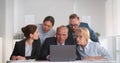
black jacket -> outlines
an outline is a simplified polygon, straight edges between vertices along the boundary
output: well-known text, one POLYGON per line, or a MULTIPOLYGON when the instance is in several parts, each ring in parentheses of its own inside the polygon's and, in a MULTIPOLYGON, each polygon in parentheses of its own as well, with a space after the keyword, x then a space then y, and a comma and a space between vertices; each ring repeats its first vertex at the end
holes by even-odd
MULTIPOLYGON (((10 58, 11 61, 11 57, 14 55, 15 56, 21 56, 25 57, 25 45, 26 39, 24 39, 20 41, 15 43, 14 49, 10 58)), ((32 49, 31 56, 25 58, 28 59, 35 59, 40 55, 41 43, 39 38, 38 40, 34 40, 33 44, 32 45, 32 49)))
MULTIPOLYGON (((50 53, 50 45, 57 45, 57 38, 55 37, 49 37, 51 38, 46 38, 45 43, 44 41, 43 45, 41 49, 41 53, 38 59, 39 60, 48 60, 46 58, 50 53)), ((68 38, 65 42, 65 45, 74 45, 73 41, 72 43, 68 38)))

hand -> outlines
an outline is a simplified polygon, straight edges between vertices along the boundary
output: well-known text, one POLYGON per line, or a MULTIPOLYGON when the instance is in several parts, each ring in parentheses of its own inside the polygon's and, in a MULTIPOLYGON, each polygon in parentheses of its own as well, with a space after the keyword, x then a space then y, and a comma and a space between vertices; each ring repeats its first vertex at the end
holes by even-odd
POLYGON ((83 60, 97 60, 106 59, 102 56, 86 56, 88 57, 84 57, 83 60))
POLYGON ((26 60, 26 58, 22 56, 17 56, 17 60, 26 60))
POLYGON ((88 57, 83 57, 82 60, 95 60, 95 57, 91 56, 86 56, 88 57))
POLYGON ((17 60, 17 56, 13 56, 12 55, 11 60, 17 60))

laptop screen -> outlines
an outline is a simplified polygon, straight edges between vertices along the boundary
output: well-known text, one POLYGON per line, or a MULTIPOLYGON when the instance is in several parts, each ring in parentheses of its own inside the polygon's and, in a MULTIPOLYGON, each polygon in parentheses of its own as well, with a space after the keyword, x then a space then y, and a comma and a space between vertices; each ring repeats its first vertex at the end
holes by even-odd
POLYGON ((76 59, 76 46, 74 45, 50 45, 50 61, 72 61, 76 59))

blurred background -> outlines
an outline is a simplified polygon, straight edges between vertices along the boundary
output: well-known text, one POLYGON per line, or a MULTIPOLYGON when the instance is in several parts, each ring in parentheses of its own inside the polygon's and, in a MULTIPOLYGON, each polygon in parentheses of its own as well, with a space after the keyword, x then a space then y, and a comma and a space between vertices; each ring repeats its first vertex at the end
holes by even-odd
POLYGON ((21 27, 31 23, 36 24, 42 23, 43 19, 47 16, 50 15, 54 17, 55 19, 55 24, 54 29, 56 29, 56 27, 63 24, 63 25, 67 25, 68 23, 68 18, 70 14, 74 13, 78 14, 81 19, 81 21, 86 22, 90 25, 90 26, 99 36, 99 38, 101 46, 105 47, 110 53, 112 57, 112 59, 117 60, 118 63, 120 63, 120 55, 120 46, 119 48, 120 42, 120 28, 119 22, 120 24, 120 17, 119 19, 120 13, 120 0, 0 0, 0 52, 0 63, 6 63, 7 60, 9 60, 9 58, 13 50, 14 44, 15 42, 20 40, 24 37, 21 31, 21 27))

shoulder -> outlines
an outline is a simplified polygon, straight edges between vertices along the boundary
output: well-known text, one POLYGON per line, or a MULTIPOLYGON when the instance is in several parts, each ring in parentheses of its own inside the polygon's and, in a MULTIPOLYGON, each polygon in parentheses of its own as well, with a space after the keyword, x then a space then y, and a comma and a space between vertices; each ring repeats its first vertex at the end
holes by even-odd
POLYGON ((55 29, 52 28, 48 33, 55 33, 55 29))
POLYGON ((99 47, 101 45, 99 43, 90 41, 91 42, 88 42, 89 45, 95 47, 99 47))
POLYGON ((51 45, 49 44, 55 44, 56 42, 56 37, 50 37, 46 38, 44 43, 42 44, 45 45, 49 45, 47 44, 51 45))
POLYGON ((26 39, 22 39, 22 40, 16 42, 16 44, 21 44, 25 43, 26 39))
POLYGON ((80 26, 83 25, 88 25, 88 23, 82 22, 81 21, 80 26))
POLYGON ((25 44, 26 39, 22 39, 22 40, 15 42, 15 48, 18 47, 16 48, 20 48, 24 46, 25 44))
POLYGON ((56 42, 56 37, 49 37, 45 39, 45 42, 51 43, 56 42))
POLYGON ((80 22, 80 24, 89 24, 85 22, 84 22, 80 22))
POLYGON ((46 38, 46 40, 55 40, 57 38, 55 37, 50 37, 46 38))

